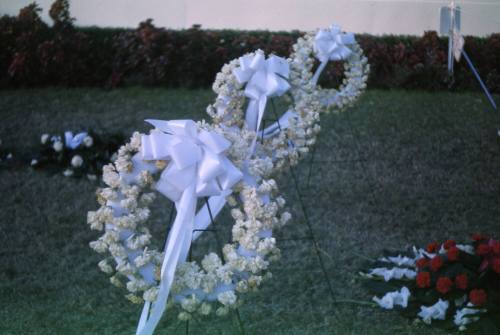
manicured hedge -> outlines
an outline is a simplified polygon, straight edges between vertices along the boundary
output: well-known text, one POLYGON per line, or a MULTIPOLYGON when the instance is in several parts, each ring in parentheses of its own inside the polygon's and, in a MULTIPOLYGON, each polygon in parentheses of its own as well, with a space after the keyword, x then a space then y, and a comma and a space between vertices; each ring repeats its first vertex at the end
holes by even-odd
MULTIPOLYGON (((209 87, 223 64, 245 53, 259 48, 285 57, 290 54, 293 42, 304 33, 298 31, 286 32, 218 30, 204 30, 197 26, 184 30, 172 30, 155 27, 150 19, 142 22, 137 29, 79 28, 74 27, 66 0, 57 0, 50 11, 54 24, 50 26, 40 20, 38 7, 34 5, 26 6, 17 17, 4 16, 0 18, 0 87, 5 88, 36 86, 92 86, 115 87, 123 85, 158 85, 170 87, 209 87)), ((446 66, 447 52, 447 39, 439 38, 435 32, 426 32, 423 37, 357 35, 357 39, 363 48, 372 67, 368 87, 381 88, 435 89, 478 90, 478 85, 464 61, 458 64, 453 82, 447 76, 446 66)), ((484 38, 466 37, 466 49, 491 90, 500 93, 500 33, 484 38)), ((341 80, 342 64, 331 64, 322 79, 323 85, 336 85, 341 80)))

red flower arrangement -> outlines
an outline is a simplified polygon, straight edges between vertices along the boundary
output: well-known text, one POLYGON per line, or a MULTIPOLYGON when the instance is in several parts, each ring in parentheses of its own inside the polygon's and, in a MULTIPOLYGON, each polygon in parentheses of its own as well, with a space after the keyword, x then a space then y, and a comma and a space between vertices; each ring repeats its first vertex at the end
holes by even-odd
POLYGON ((414 280, 406 277, 383 277, 386 285, 376 278, 371 277, 366 283, 367 287, 379 296, 385 292, 384 299, 374 299, 374 301, 388 301, 392 296, 403 300, 402 289, 409 290, 411 296, 404 298, 408 301, 407 306, 398 307, 405 316, 419 317, 426 323, 439 325, 449 330, 456 327, 475 333, 482 329, 492 327, 498 329, 500 335, 500 242, 485 235, 475 234, 472 238, 472 242, 465 244, 459 244, 453 240, 447 240, 443 243, 431 242, 423 249, 413 248, 412 252, 400 253, 395 258, 394 253, 386 253, 385 257, 380 259, 375 263, 379 269, 385 267, 392 273, 414 271, 414 280), (388 265, 394 259, 392 267, 388 265), (371 285, 375 280, 377 285, 371 285))
POLYGON ((441 257, 439 256, 434 256, 430 261, 430 266, 431 270, 435 272, 439 270, 442 266, 443 265, 443 261, 441 257))
POLYGON ((462 290, 466 290, 468 287, 468 278, 466 274, 462 273, 462 274, 457 275, 455 279, 455 286, 460 289, 462 290))
POLYGON ((447 250, 447 257, 449 261, 457 261, 459 256, 460 250, 455 246, 453 246, 448 249, 447 250))
POLYGON ((443 243, 443 245, 444 249, 448 250, 449 249, 456 246, 456 242, 453 240, 448 240, 443 243))
POLYGON ((469 294, 469 298, 472 304, 476 306, 481 306, 485 304, 487 300, 487 296, 486 292, 482 289, 473 289, 469 294))
POLYGON ((439 277, 436 283, 436 289, 439 293, 444 294, 448 293, 452 288, 453 284, 453 282, 450 278, 446 277, 439 277))
POLYGON ((425 288, 430 287, 431 283, 430 273, 428 272, 421 272, 417 274, 416 279, 417 286, 420 288, 425 288))

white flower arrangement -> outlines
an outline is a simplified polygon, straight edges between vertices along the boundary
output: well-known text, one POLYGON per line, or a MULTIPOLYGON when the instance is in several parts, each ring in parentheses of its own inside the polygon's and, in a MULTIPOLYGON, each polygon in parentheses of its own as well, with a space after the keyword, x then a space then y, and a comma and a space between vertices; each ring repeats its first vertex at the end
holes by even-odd
MULTIPOLYGON (((363 55, 363 51, 357 42, 353 41, 348 47, 349 53, 344 52, 341 57, 334 57, 335 60, 345 59, 344 70, 345 77, 341 85, 338 89, 326 89, 316 85, 316 94, 315 96, 325 112, 341 112, 347 107, 352 105, 366 88, 366 84, 370 68, 367 58, 363 55)), ((311 81, 316 84, 316 78, 312 79, 313 75, 312 71, 315 63, 315 57, 322 58, 315 49, 316 41, 320 34, 331 33, 324 29, 320 29, 315 32, 311 32, 298 39, 296 44, 293 45, 293 52, 290 58, 291 64, 296 64, 297 67, 310 74, 311 81)), ((338 27, 332 26, 332 29, 339 30, 338 27)), ((304 74, 301 78, 307 78, 304 74)))
MULTIPOLYGON (((270 276, 268 269, 269 263, 279 258, 280 252, 271 233, 273 229, 279 228, 291 218, 288 212, 280 213, 285 201, 280 197, 276 197, 277 187, 275 181, 268 178, 270 170, 253 167, 262 163, 259 159, 249 162, 251 169, 266 172, 256 177, 257 185, 252 186, 240 181, 233 189, 233 195, 229 197, 228 202, 233 208, 231 214, 235 221, 232 232, 233 242, 225 245, 221 251, 222 257, 210 251, 200 262, 188 261, 180 264, 177 268, 171 290, 174 302, 180 306, 179 320, 189 320, 195 312, 205 316, 214 312, 218 315, 226 315, 229 308, 235 308, 240 304, 239 295, 250 291, 257 290, 263 281, 270 276), (263 196, 271 198, 268 202, 261 201, 263 196)), ((151 244, 151 235, 147 226, 150 211, 149 207, 156 197, 155 186, 158 177, 167 165, 165 161, 149 161, 137 160, 137 154, 141 147, 141 135, 135 132, 130 142, 120 148, 115 163, 103 167, 103 181, 109 186, 98 191, 98 200, 101 205, 100 209, 88 213, 87 220, 91 229, 102 231, 103 235, 97 240, 90 243, 91 248, 102 254, 109 254, 99 264, 99 268, 110 276, 110 280, 113 285, 126 288, 130 293, 125 296, 134 303, 153 302, 157 299, 163 253, 151 244)), ((241 163, 249 147, 237 142, 233 142, 228 156, 232 161, 241 163)), ((199 122, 199 127, 209 129, 208 125, 199 122)), ((230 139, 232 132, 223 134, 230 139)))
MULTIPOLYGON (((103 236, 89 244, 96 252, 109 255, 98 264, 100 269, 111 276, 110 283, 128 289, 127 298, 135 303, 145 302, 137 334, 151 334, 160 318, 169 295, 174 298, 169 302, 180 305, 179 320, 190 320, 196 312, 201 315, 214 313, 219 316, 226 315, 230 309, 239 306, 241 294, 258 289, 265 280, 270 277, 269 264, 281 255, 272 234, 273 230, 282 226, 291 218, 291 214, 282 211, 286 201, 277 195, 277 185, 270 175, 284 168, 295 165, 314 143, 319 130, 320 112, 333 106, 342 107, 355 100, 365 86, 367 72, 369 68, 360 48, 355 44, 346 66, 347 81, 333 101, 324 102, 332 92, 321 91, 312 77, 312 44, 301 48, 299 43, 292 58, 287 60, 274 56, 267 58, 261 50, 248 54, 225 65, 217 76, 213 88, 217 95, 216 102, 206 108, 213 121, 212 125, 185 120, 167 121, 149 120, 156 128, 148 135, 134 134, 129 143, 121 147, 113 163, 103 168, 103 180, 107 187, 98 192, 99 210, 88 213, 88 223, 92 229, 103 231, 103 236), (211 252, 204 256, 200 263, 185 260, 192 240, 198 236, 191 231, 197 198, 206 192, 212 196, 221 197, 220 191, 231 191, 222 195, 230 206, 234 224, 232 228, 232 242, 225 245, 219 254, 211 252), (169 235, 165 253, 154 247, 147 224, 156 189, 181 207, 169 235), (284 95, 289 109, 271 126, 260 130, 268 99, 284 95), (237 170, 240 175, 226 190, 221 181, 207 175, 220 168, 227 182, 231 171, 237 170), (243 109, 246 97, 250 99, 245 116, 243 109)), ((67 135, 75 146, 81 139, 86 146, 92 146, 91 141, 67 135)), ((393 296, 399 305, 405 303, 399 297, 393 296)), ((410 272, 400 276, 412 276, 410 272)))
POLYGON ((67 177, 86 177, 90 180, 96 180, 101 171, 103 165, 108 163, 112 154, 121 146, 125 138, 120 134, 113 134, 104 138, 97 134, 85 132, 80 132, 75 134, 71 131, 66 131, 61 135, 45 133, 40 136, 40 151, 33 157, 29 165, 35 169, 42 169, 53 172, 59 170, 61 174, 67 177))

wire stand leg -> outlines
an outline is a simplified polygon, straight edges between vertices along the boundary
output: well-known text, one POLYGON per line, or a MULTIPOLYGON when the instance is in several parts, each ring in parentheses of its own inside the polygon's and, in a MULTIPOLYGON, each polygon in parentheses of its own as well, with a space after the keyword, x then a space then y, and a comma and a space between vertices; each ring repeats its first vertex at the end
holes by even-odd
MULTIPOLYGON (((292 167, 290 163, 290 173, 291 173, 295 188, 304 217, 308 229, 310 241, 312 241, 319 264, 326 281, 330 297, 332 301, 332 308, 336 300, 332 284, 322 256, 321 251, 313 230, 302 195, 299 185, 293 166, 292 167)), ((274 115, 276 116, 279 129, 282 129, 280 125, 279 119, 277 115, 276 108, 275 104, 273 99, 271 99, 271 103, 274 115)), ((334 307, 332 310, 333 315, 338 321, 338 316, 334 307)))

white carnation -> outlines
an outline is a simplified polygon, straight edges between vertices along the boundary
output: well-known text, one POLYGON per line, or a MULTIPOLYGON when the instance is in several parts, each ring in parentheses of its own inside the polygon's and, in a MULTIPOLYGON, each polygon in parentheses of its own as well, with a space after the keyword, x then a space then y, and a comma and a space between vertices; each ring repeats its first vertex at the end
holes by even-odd
POLYGON ((48 141, 50 137, 50 135, 45 133, 45 135, 44 133, 41 137, 41 144, 46 144, 48 141))
POLYGON ((86 136, 83 140, 84 145, 88 148, 92 147, 92 146, 94 142, 92 137, 90 136, 86 136))
POLYGON ((72 158, 71 163, 71 165, 76 168, 78 168, 82 166, 83 164, 83 159, 80 155, 76 155, 72 158))
POLYGON ((114 272, 113 268, 110 265, 107 260, 103 260, 99 262, 98 265, 101 270, 102 271, 108 274, 110 274, 114 272))
POLYGON ((55 141, 53 145, 53 149, 57 152, 61 152, 63 149, 63 143, 60 141, 55 141))
POLYGON ((227 291, 220 293, 217 297, 218 301, 224 305, 225 306, 231 306, 235 304, 237 299, 236 295, 235 295, 234 291, 227 291))

